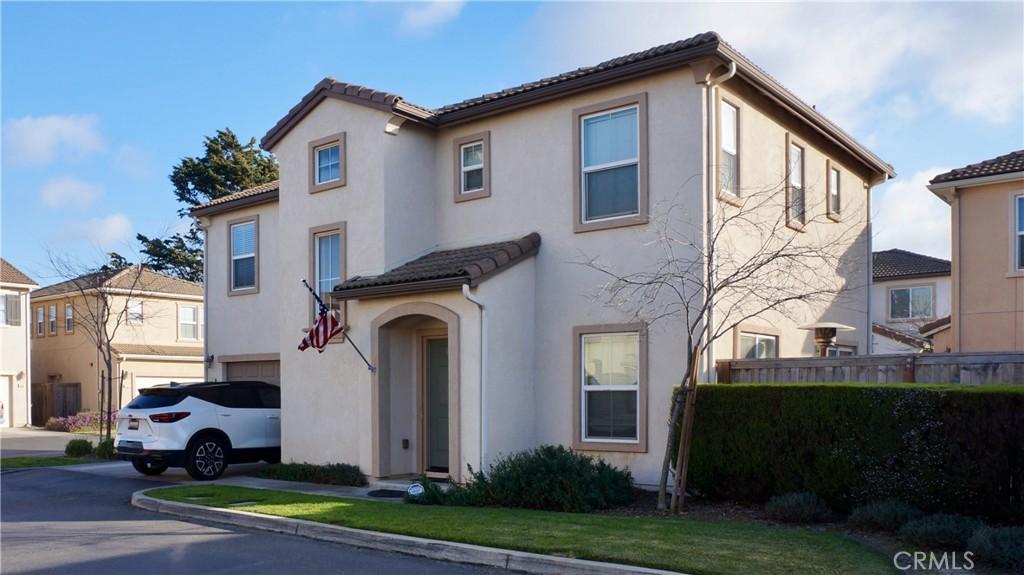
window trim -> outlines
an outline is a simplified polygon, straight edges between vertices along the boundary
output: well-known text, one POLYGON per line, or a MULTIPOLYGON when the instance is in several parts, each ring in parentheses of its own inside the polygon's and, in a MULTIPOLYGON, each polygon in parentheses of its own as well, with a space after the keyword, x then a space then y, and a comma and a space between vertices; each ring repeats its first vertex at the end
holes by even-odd
POLYGON ((1017 190, 1013 190, 1010 195, 1011 202, 1010 219, 1010 237, 1011 247, 1010 252, 1011 262, 1009 277, 1018 277, 1024 274, 1024 266, 1020 265, 1022 256, 1020 248, 1020 239, 1024 234, 1024 221, 1020 221, 1019 216, 1021 207, 1021 203, 1024 203, 1024 194, 1017 190))
POLYGON ((935 319, 936 309, 936 283, 916 283, 903 285, 889 286, 886 290, 886 318, 888 323, 903 323, 921 321, 926 321, 935 319), (931 298, 931 313, 927 316, 913 316, 912 297, 912 290, 916 288, 926 288, 930 290, 931 298), (892 292, 895 290, 905 290, 910 290, 909 310, 911 315, 905 318, 897 318, 892 315, 892 292))
POLYGON ((733 328, 733 347, 732 356, 734 359, 745 360, 749 358, 740 357, 740 347, 742 334, 769 336, 776 338, 776 358, 782 358, 781 349, 783 338, 782 331, 774 327, 756 323, 745 322, 738 325, 733 328))
POLYGON ((577 233, 647 224, 649 219, 648 171, 649 167, 647 91, 577 108, 572 111, 573 123, 572 134, 573 156, 573 232, 577 233), (637 117, 638 127, 638 213, 589 221, 584 220, 583 203, 583 171, 581 147, 583 143, 582 122, 585 117, 629 107, 636 107, 638 111, 637 117))
MULTIPOLYGON (((19 327, 23 325, 24 321, 22 314, 21 292, 13 291, 0 294, 0 298, 4 299, 4 316, 0 323, 0 327, 19 327), (18 320, 18 323, 11 323, 12 310, 14 310, 18 320), (12 308, 11 304, 12 300, 16 303, 12 308)), ((28 331, 31 333, 31 329, 28 331)))
MULTIPOLYGON (((332 223, 309 228, 309 276, 311 284, 315 286, 318 279, 316 275, 317 255, 317 237, 334 232, 340 235, 339 266, 340 282, 344 282, 347 277, 346 272, 347 256, 347 221, 340 221, 332 223)), ((345 325, 347 321, 347 301, 342 301, 337 309, 340 315, 341 324, 345 325)), ((336 343, 344 341, 343 337, 337 337, 330 339, 330 343, 336 343)), ((315 319, 315 312, 311 307, 310 312, 311 321, 315 319)), ((308 331, 308 328, 303 330, 308 331)))
POLYGON ((727 203, 738 206, 740 205, 742 179, 741 175, 742 167, 742 131, 741 108, 739 104, 731 98, 722 96, 719 90, 717 100, 717 113, 715 119, 715 139, 717 144, 716 161, 718 167, 715 171, 715 188, 718 199, 727 203), (724 104, 732 107, 736 112, 735 128, 736 132, 736 172, 734 176, 734 186, 735 192, 726 191, 722 189, 721 175, 722 157, 722 111, 724 104))
POLYGON ((807 201, 807 172, 808 146, 802 141, 794 137, 787 131, 785 141, 785 163, 784 172, 786 196, 785 211, 786 226, 797 231, 804 231, 807 223, 808 208, 807 201), (800 168, 802 189, 804 204, 803 221, 795 220, 792 213, 792 187, 790 179, 790 170, 792 165, 791 150, 794 146, 800 148, 802 153, 802 160, 800 168))
POLYGON ((581 451, 644 453, 648 452, 647 435, 648 407, 648 336, 646 324, 642 322, 590 325, 573 327, 573 358, 572 362, 573 394, 572 407, 573 449, 581 451), (638 333, 639 364, 637 440, 584 440, 582 431, 583 387, 581 375, 582 365, 582 340, 584 335, 616 334, 619 333, 638 333))
POLYGON ((346 132, 341 132, 308 142, 308 154, 309 170, 308 193, 312 194, 346 186, 347 184, 348 169, 346 137, 346 132), (334 145, 339 145, 339 179, 317 184, 317 159, 316 154, 318 150, 334 145))
POLYGON ((200 303, 186 303, 176 302, 176 319, 175 323, 176 329, 176 341, 193 342, 197 342, 202 340, 201 325, 202 325, 201 316, 202 312, 200 303), (183 307, 186 307, 195 309, 195 314, 196 338, 191 338, 182 337, 181 328, 182 324, 180 316, 180 312, 183 307))
POLYGON ((45 305, 35 307, 35 337, 45 337, 45 305))
POLYGON ((57 305, 53 303, 47 305, 46 313, 47 327, 47 332, 49 336, 57 336, 57 305))
POLYGON ((455 204, 491 196, 491 174, 490 131, 483 131, 455 138, 453 142, 454 169, 453 173, 454 183, 453 187, 455 204), (483 146, 483 189, 466 192, 462 191, 463 180, 462 147, 480 142, 483 146))
POLYGON ((64 303, 64 334, 73 334, 75 325, 74 308, 73 303, 64 303), (71 327, 72 328, 68 329, 68 321, 71 320, 71 327), (69 319, 69 312, 69 311, 72 313, 69 319))
POLYGON ((227 238, 227 296, 233 296, 247 295, 259 293, 260 279, 260 234, 259 215, 255 214, 250 216, 239 218, 226 222, 227 238), (232 254, 232 230, 234 226, 252 222, 254 225, 255 234, 254 251, 254 285, 251 287, 245 287, 237 289, 233 289, 234 282, 233 279, 234 269, 233 264, 234 258, 232 254))
POLYGON ((140 325, 144 324, 146 315, 144 301, 140 299, 129 299, 125 305, 125 321, 126 325, 140 325), (131 320, 132 313, 131 308, 133 303, 138 303, 140 310, 140 319, 136 321, 131 320))
POLYGON ((826 178, 826 214, 829 219, 836 222, 841 221, 842 203, 842 177, 843 173, 839 166, 830 159, 826 159, 826 168, 825 172, 826 178), (839 206, 839 209, 835 209, 832 199, 832 179, 831 177, 833 169, 836 173, 836 194, 839 206))

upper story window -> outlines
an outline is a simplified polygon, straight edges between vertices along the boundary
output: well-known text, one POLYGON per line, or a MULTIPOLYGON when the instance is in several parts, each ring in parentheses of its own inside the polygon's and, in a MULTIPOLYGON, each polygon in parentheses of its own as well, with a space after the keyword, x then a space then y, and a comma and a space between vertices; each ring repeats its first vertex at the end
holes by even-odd
POLYGON ((200 328, 200 314, 198 305, 178 305, 178 339, 185 340, 199 340, 201 331, 200 328))
MULTIPOLYGON (((332 309, 337 309, 336 302, 333 302, 330 295, 334 288, 341 283, 342 276, 341 263, 342 238, 341 229, 335 229, 314 234, 314 274, 316 290, 321 299, 332 309)), ((314 301, 314 313, 317 312, 317 305, 314 301)))
POLYGON ((36 336, 44 336, 44 307, 36 307, 36 336))
POLYGON ((51 335, 57 335, 57 307, 54 303, 48 306, 48 333, 51 335))
POLYGON ((72 333, 74 329, 74 314, 73 305, 69 303, 64 305, 64 325, 65 333, 72 333))
POLYGON ((739 357, 747 359, 765 359, 778 357, 778 336, 745 332, 741 332, 739 339, 739 357))
POLYGON ((127 324, 141 324, 144 320, 143 302, 139 300, 131 300, 127 302, 126 311, 127 324))
POLYGON ((490 132, 482 132, 461 137, 454 140, 455 168, 455 201, 460 202, 490 196, 490 132))
POLYGON ((258 220, 254 218, 229 224, 230 262, 230 273, 229 294, 249 293, 257 291, 258 281, 257 253, 258 247, 258 220))
POLYGON ((21 326, 21 296, 18 294, 4 294, 0 299, 0 323, 9 326, 21 326))
POLYGON ((1024 270, 1024 195, 1015 197, 1015 226, 1016 264, 1016 270, 1024 270))
POLYGON ((461 146, 462 168, 462 184, 461 192, 462 194, 483 190, 483 172, 484 168, 483 151, 483 142, 471 143, 461 146))
POLYGON ((787 137, 787 223, 796 227, 801 227, 806 223, 805 181, 805 148, 789 140, 788 134, 787 137))
POLYGON ((646 93, 609 102, 575 110, 577 147, 575 152, 578 188, 575 209, 575 232, 647 223, 647 206, 646 93))
POLYGON ((903 320, 926 319, 933 317, 933 288, 929 286, 912 286, 912 287, 889 288, 889 319, 894 320, 903 320))
POLYGON ((720 192, 739 197, 739 111, 737 107, 723 100, 720 107, 720 150, 719 163, 720 171, 719 176, 720 192))
POLYGON ((827 182, 827 215, 833 219, 837 219, 841 212, 841 175, 839 170, 828 161, 827 166, 828 181, 827 182))
POLYGON ((309 143, 310 157, 310 173, 309 192, 313 193, 345 185, 347 171, 345 133, 341 132, 309 143))

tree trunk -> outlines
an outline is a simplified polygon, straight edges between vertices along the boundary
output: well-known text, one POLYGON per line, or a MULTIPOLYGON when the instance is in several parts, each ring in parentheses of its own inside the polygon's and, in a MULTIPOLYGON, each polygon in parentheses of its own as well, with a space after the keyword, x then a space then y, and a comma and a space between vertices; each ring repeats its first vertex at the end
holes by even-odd
POLYGON ((692 439, 692 430, 694 418, 698 376, 698 369, 701 353, 697 348, 691 352, 692 360, 689 379, 686 383, 686 391, 679 437, 675 479, 673 492, 671 501, 670 512, 674 514, 679 512, 684 506, 690 450, 692 439))
POLYGON ((112 363, 110 360, 106 360, 107 368, 107 410, 103 418, 106 423, 106 433, 105 440, 111 440, 111 431, 110 416, 112 408, 112 398, 113 394, 112 383, 112 363))
POLYGON ((105 378, 104 371, 101 370, 99 382, 98 381, 100 395, 98 407, 99 415, 99 440, 102 441, 104 437, 105 429, 105 422, 103 416, 103 409, 105 398, 105 384, 104 386, 105 378))

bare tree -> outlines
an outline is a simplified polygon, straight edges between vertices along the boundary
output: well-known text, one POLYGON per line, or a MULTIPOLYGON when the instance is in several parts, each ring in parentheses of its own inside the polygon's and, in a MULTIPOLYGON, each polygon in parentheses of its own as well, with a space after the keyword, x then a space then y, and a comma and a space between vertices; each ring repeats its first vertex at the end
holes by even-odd
POLYGON ((661 250, 655 266, 635 273, 611 268, 595 258, 587 258, 583 265, 603 273, 608 281, 601 287, 600 298, 650 324, 665 320, 682 321, 688 358, 681 384, 673 393, 668 424, 670 440, 666 442, 659 482, 658 508, 677 512, 683 505, 696 396, 702 358, 714 342, 747 320, 772 313, 797 317, 800 312, 842 304, 847 291, 866 285, 847 282, 842 273, 858 270, 867 254, 853 255, 854 244, 866 234, 862 208, 844 210, 842 219, 827 217, 821 203, 806 202, 811 190, 805 190, 803 201, 787 202, 793 191, 782 182, 767 188, 743 191, 741 196, 718 202, 718 209, 705 218, 702 207, 695 217, 678 198, 658 208, 651 227, 653 237, 645 247, 661 250), (673 431, 680 426, 674 486, 670 506, 666 506, 666 493, 673 452, 673 431))
POLYGON ((120 329, 131 322, 132 304, 144 289, 144 276, 146 269, 144 264, 132 264, 117 254, 110 254, 108 262, 100 266, 88 266, 51 252, 49 256, 51 267, 68 283, 67 298, 72 307, 76 331, 81 330, 96 348, 103 369, 100 384, 101 395, 100 414, 100 436, 111 439, 111 426, 109 419, 113 411, 114 350, 113 343, 120 329), (102 404, 105 398, 105 410, 102 404))

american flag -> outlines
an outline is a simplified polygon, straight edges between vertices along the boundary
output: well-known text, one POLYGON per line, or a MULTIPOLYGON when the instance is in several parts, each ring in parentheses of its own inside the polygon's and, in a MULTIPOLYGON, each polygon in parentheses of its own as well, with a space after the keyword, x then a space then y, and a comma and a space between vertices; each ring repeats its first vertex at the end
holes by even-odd
POLYGON ((337 335, 344 332, 344 327, 332 311, 330 313, 325 305, 320 305, 317 319, 313 326, 299 344, 298 348, 301 352, 310 347, 316 348, 319 353, 322 353, 331 339, 337 335))

